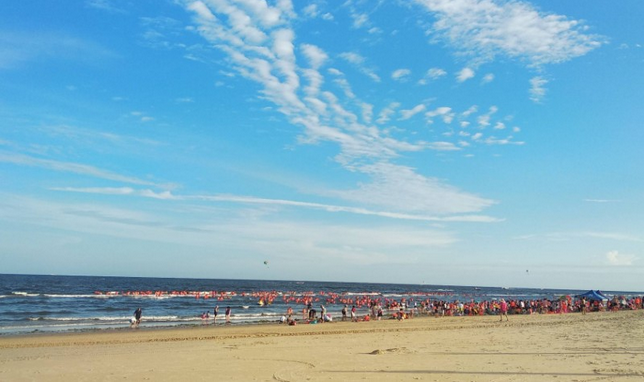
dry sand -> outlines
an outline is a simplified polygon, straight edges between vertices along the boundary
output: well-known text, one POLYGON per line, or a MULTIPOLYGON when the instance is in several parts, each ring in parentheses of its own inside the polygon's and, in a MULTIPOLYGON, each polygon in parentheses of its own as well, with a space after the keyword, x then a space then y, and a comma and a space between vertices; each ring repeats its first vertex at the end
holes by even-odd
POLYGON ((349 323, 336 322, 323 324, 290 326, 272 325, 229 327, 219 326, 165 330, 146 330, 144 322, 139 330, 56 335, 36 335, 0 338, 0 381, 218 381, 511 381, 644 381, 644 311, 631 312, 555 315, 511 316, 509 322, 499 323, 496 316, 471 317, 417 318, 400 322, 392 321, 349 323))

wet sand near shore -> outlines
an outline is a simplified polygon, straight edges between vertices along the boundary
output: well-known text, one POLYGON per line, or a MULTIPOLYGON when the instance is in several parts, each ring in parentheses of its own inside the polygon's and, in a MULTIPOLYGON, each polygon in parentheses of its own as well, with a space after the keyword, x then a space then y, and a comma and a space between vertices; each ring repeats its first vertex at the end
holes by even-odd
POLYGON ((0 338, 0 381, 114 381, 119 380, 186 381, 419 381, 644 381, 644 311, 626 311, 612 313, 510 316, 510 321, 499 322, 496 316, 464 317, 418 317, 403 321, 339 322, 311 325, 286 326, 282 325, 214 326, 174 329, 145 329, 145 320, 139 329, 69 334, 35 335, 0 338))

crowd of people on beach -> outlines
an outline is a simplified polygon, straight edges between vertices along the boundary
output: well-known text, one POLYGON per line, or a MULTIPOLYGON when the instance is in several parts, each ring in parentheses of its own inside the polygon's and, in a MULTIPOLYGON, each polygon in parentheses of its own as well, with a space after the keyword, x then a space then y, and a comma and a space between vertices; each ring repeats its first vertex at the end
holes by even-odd
MULTIPOLYGON (((452 316, 472 316, 495 315, 509 320, 509 315, 532 314, 557 314, 598 312, 611 311, 644 309, 643 298, 639 296, 628 298, 620 296, 604 300, 590 300, 584 297, 562 296, 556 299, 508 300, 503 299, 480 301, 471 300, 468 302, 424 299, 420 301, 397 300, 387 300, 383 307, 379 298, 368 302, 368 313, 358 317, 355 303, 349 311, 348 305, 344 305, 341 311, 341 322, 349 319, 353 322, 380 320, 385 316, 384 312, 388 311, 387 317, 390 319, 403 320, 412 318, 418 315, 425 315, 437 317, 452 316)), ((302 322, 313 324, 333 321, 333 317, 327 312, 325 305, 320 305, 320 316, 309 302, 302 311, 302 322)), ((293 310, 289 307, 285 315, 280 319, 280 323, 295 325, 297 321, 293 314, 293 310)))
MULTIPOLYGON (((423 298, 402 298, 398 300, 371 294, 345 296, 347 295, 320 292, 316 295, 312 293, 297 296, 271 291, 265 292, 244 293, 243 295, 258 299, 258 305, 270 305, 279 295, 288 306, 284 315, 278 321, 282 323, 295 326, 298 322, 312 324, 331 322, 335 319, 325 304, 336 306, 341 305, 340 321, 362 322, 386 318, 400 320, 410 319, 418 315, 425 315, 438 317, 451 316, 472 316, 495 315, 508 320, 508 315, 527 314, 557 314, 578 313, 644 309, 642 296, 627 297, 623 296, 601 299, 589 299, 582 296, 563 296, 553 299, 497 299, 478 301, 471 299, 467 301, 451 300, 431 297, 447 297, 445 296, 418 296, 423 298), (301 318, 297 318, 291 305, 302 304, 301 318), (319 311, 313 307, 314 303, 319 303, 319 311)), ((131 326, 137 327, 141 321, 141 308, 134 313, 131 326)), ((232 309, 229 305, 225 311, 225 324, 231 324, 232 309)), ((213 307, 212 316, 216 325, 219 312, 219 305, 213 307)), ((206 295, 219 299, 223 296, 231 296, 231 293, 221 294, 215 292, 206 295)), ((201 314, 202 320, 207 321, 211 318, 210 310, 201 314)), ((152 292, 151 294, 160 294, 160 292, 152 292)))

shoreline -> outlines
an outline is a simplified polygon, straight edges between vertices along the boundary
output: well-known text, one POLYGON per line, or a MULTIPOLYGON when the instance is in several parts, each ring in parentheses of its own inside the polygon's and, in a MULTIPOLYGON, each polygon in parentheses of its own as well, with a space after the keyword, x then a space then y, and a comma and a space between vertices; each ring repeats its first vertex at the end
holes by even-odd
POLYGON ((579 313, 553 314, 510 315, 511 320, 501 322, 496 315, 472 316, 450 316, 438 317, 423 315, 401 321, 389 318, 364 322, 339 321, 311 324, 305 322, 292 326, 272 322, 268 323, 224 324, 165 326, 146 326, 144 322, 139 328, 91 329, 73 332, 48 332, 9 334, 0 337, 0 349, 18 347, 41 346, 45 344, 53 346, 64 346, 66 340, 74 339, 72 344, 96 345, 105 343, 160 342, 171 342, 175 341, 273 337, 315 335, 331 335, 349 333, 365 333, 395 331, 426 331, 449 330, 503 326, 510 327, 516 326, 527 327, 562 325, 570 325, 582 320, 586 323, 603 322, 609 318, 617 320, 639 315, 644 321, 644 310, 639 311, 593 312, 583 316, 579 313), (431 325, 434 321, 439 325, 431 325))

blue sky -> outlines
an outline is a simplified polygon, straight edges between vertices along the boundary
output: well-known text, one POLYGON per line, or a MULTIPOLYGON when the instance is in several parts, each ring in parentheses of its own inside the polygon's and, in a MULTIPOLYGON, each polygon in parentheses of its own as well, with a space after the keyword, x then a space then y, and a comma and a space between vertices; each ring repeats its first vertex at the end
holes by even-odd
POLYGON ((642 90, 644 86, 644 2, 441 0, 393 1, 188 0, 162 1, 24 1, 3 3, 0 22, 0 273, 33 273, 380 282, 622 290, 644 290, 644 175, 642 90))

